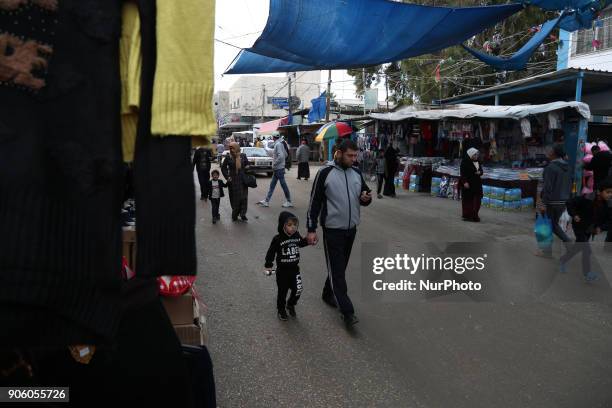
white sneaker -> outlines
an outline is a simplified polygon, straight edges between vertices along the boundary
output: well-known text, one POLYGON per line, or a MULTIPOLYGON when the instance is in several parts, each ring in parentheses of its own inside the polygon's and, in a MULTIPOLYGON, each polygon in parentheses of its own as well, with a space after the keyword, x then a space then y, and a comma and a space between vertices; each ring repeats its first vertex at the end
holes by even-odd
POLYGON ((269 202, 265 200, 262 200, 257 203, 257 204, 263 207, 269 207, 269 202))
POLYGON ((289 201, 287 201, 281 205, 283 206, 281 207, 285 208, 289 208, 293 207, 293 204, 289 201))

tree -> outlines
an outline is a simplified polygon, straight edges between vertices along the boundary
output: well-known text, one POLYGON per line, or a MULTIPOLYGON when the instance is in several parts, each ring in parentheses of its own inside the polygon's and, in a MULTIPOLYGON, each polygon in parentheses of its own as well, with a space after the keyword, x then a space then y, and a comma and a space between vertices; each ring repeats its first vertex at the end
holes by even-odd
MULTIPOLYGON (((430 103, 435 100, 458 95, 502 83, 554 70, 556 65, 557 32, 555 31, 533 56, 525 70, 513 72, 498 72, 473 57, 460 46, 451 47, 434 54, 425 55, 393 63, 366 68, 366 84, 379 84, 383 78, 387 78, 387 85, 389 89, 389 100, 397 104, 430 103)), ((554 17, 555 13, 545 12, 537 8, 530 8, 509 18, 469 40, 467 45, 480 50, 484 49, 495 55, 508 56, 517 51, 533 34, 535 27, 554 17)), ((364 83, 361 69, 352 69, 347 72, 353 76, 358 95, 363 95, 364 83)), ((458 5, 454 2, 447 0, 422 0, 409 2, 428 5, 445 6, 458 5)), ((480 0, 462 0, 460 6, 473 6, 484 5, 480 0)), ((502 1, 495 0, 487 4, 502 4, 502 1)))

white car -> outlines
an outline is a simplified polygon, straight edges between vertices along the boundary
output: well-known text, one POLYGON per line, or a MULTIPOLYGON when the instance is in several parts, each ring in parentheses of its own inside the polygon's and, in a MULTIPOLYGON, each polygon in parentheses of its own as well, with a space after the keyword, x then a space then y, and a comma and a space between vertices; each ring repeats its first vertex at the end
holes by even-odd
POLYGON ((241 153, 244 153, 247 157, 249 165, 245 170, 249 173, 265 173, 269 176, 273 176, 273 159, 269 156, 264 148, 252 147, 245 147, 241 148, 241 153))

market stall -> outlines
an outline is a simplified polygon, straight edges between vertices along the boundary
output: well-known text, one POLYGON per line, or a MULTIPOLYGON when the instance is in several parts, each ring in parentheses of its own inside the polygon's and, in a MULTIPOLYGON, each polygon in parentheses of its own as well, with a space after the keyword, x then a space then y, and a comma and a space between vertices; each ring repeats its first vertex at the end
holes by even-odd
POLYGON ((479 149, 484 163, 483 183, 488 187, 505 190, 503 194, 496 192, 496 196, 504 195, 509 190, 514 201, 525 199, 530 203, 535 203, 543 168, 547 163, 544 151, 545 146, 553 144, 564 144, 570 163, 576 171, 575 183, 580 184, 579 167, 574 164, 581 159, 581 145, 585 141, 578 129, 583 129, 590 115, 589 106, 579 102, 556 102, 542 105, 501 106, 455 105, 448 109, 441 107, 420 110, 413 107, 408 107, 392 113, 370 115, 376 122, 375 144, 383 149, 390 145, 397 149, 400 155, 405 157, 398 182, 411 190, 459 199, 459 193, 456 189, 460 162, 467 150, 472 147, 479 149))

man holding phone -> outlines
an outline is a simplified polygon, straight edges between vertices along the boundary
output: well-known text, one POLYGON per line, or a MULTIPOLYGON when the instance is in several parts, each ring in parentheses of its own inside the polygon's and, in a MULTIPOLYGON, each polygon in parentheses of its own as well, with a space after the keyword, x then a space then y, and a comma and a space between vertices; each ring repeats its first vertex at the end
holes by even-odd
POLYGON ((333 307, 339 307, 344 323, 349 327, 358 322, 353 305, 348 295, 345 274, 360 218, 360 206, 368 206, 372 200, 371 191, 358 168, 353 166, 357 158, 358 148, 354 142, 348 139, 341 142, 338 146, 334 156, 335 160, 324 167, 317 173, 312 189, 307 217, 308 243, 312 245, 318 243, 317 230, 319 218, 323 231, 323 237, 328 273, 322 295, 323 301, 333 307))

